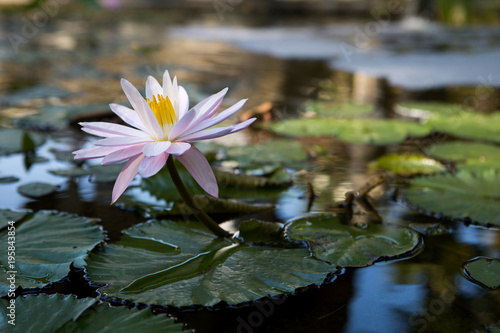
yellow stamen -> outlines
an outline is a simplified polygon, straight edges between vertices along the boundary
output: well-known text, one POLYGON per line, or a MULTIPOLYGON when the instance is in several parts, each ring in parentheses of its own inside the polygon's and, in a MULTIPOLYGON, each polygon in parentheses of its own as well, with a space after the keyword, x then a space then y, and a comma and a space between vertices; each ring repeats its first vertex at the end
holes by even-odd
POLYGON ((164 97, 159 94, 157 96, 153 96, 153 100, 146 99, 154 114, 160 126, 162 127, 167 124, 172 125, 177 121, 175 111, 171 102, 168 96, 164 97))

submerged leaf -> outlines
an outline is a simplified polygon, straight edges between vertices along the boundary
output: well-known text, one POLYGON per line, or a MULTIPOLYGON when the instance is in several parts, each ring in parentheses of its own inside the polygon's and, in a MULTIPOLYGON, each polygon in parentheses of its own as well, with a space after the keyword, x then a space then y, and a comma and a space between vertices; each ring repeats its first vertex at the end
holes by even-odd
POLYGON ((310 245, 311 250, 318 258, 326 261, 333 265, 337 265, 346 267, 353 266, 357 267, 369 265, 379 261, 405 257, 416 252, 421 246, 420 237, 415 231, 405 228, 401 228, 384 225, 369 224, 363 227, 359 226, 351 226, 342 224, 337 216, 325 215, 319 215, 296 220, 286 225, 286 232, 289 238, 307 241, 310 245))
POLYGON ((445 167, 439 162, 420 154, 402 154, 396 153, 382 156, 377 161, 372 163, 371 166, 380 168, 402 176, 412 176, 420 174, 431 174, 444 171, 445 167))
POLYGON ((441 214, 449 217, 453 219, 469 219, 481 224, 492 224, 500 226, 500 207, 498 203, 500 199, 500 170, 494 169, 489 169, 476 172, 464 170, 459 171, 456 175, 446 174, 442 174, 416 178, 406 192, 406 197, 411 204, 420 208, 430 213, 441 214))
POLYGON ((469 261, 464 264, 464 271, 466 276, 473 282, 490 289, 496 289, 500 287, 500 259, 492 258, 480 257, 469 261))
MULTIPOLYGON (((93 247, 103 241, 104 237, 102 230, 94 224, 93 220, 86 218, 59 212, 41 211, 26 217, 23 222, 15 225, 15 248, 16 260, 11 268, 6 251, 0 251, 0 294, 4 295, 8 291, 7 271, 16 270, 16 285, 24 288, 35 287, 40 287, 48 283, 57 281, 64 277, 69 272, 71 263, 78 267, 82 265, 82 260, 93 247)), ((8 233, 6 229, 0 236, 0 244, 10 244, 8 233)))
POLYGON ((86 265, 88 273, 94 282, 107 284, 100 290, 111 296, 149 304, 166 304, 176 306, 186 306, 194 304, 209 306, 223 301, 232 304, 255 300, 266 296, 292 292, 297 288, 313 284, 320 284, 336 268, 311 258, 305 248, 290 249, 263 247, 256 247, 234 243, 218 238, 204 231, 202 224, 196 222, 180 223, 169 221, 153 221, 142 225, 138 225, 125 232, 129 238, 113 244, 106 245, 104 250, 96 250, 90 254, 86 265), (129 240, 136 237, 143 239, 149 238, 176 246, 181 250, 174 254, 167 255, 138 247, 136 242, 132 248, 129 240))

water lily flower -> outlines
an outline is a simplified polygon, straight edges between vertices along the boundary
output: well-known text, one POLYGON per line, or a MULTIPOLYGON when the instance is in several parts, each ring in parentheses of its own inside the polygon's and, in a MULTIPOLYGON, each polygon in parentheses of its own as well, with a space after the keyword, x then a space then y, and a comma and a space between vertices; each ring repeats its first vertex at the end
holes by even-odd
POLYGON ((255 117, 235 125, 212 128, 240 110, 247 99, 241 100, 222 112, 216 114, 228 89, 226 88, 202 101, 189 110, 189 97, 183 87, 177 84, 176 76, 172 81, 166 70, 163 77, 163 86, 153 77, 149 76, 146 83, 146 100, 129 81, 122 79, 121 85, 133 109, 117 104, 110 104, 110 109, 131 127, 107 122, 80 122, 83 132, 105 138, 94 142, 94 147, 74 151, 75 159, 86 159, 103 158, 102 165, 109 165, 127 161, 116 180, 112 194, 112 204, 120 197, 138 173, 145 178, 155 175, 165 164, 169 155, 175 156, 185 167, 202 188, 213 197, 218 197, 218 186, 212 169, 204 156, 191 142, 217 138, 243 130, 253 122, 255 117))

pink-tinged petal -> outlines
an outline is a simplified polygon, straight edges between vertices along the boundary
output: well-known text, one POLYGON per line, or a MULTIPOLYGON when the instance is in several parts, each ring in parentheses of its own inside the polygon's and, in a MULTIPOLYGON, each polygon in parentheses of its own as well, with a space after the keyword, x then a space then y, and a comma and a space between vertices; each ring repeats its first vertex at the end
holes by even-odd
POLYGON ((107 138, 95 141, 94 144, 97 146, 122 146, 135 144, 145 142, 149 142, 154 141, 150 138, 149 138, 127 137, 110 137, 112 138, 107 138))
POLYGON ((114 147, 96 146, 98 147, 93 147, 82 149, 72 152, 72 154, 75 154, 74 160, 82 159, 88 159, 101 158, 115 151, 123 148, 124 147, 120 147, 112 146, 114 147))
POLYGON ((123 193, 130 184, 138 172, 139 166, 145 157, 142 153, 129 159, 118 176, 113 188, 112 196, 112 200, 111 204, 113 204, 123 193))
POLYGON ((205 120, 201 122, 184 133, 186 135, 206 129, 215 125, 227 119, 240 110, 247 100, 248 99, 243 99, 227 109, 223 111, 216 116, 205 120))
POLYGON ((205 130, 187 135, 186 136, 182 136, 177 139, 180 141, 195 141, 211 139, 223 136, 228 134, 232 132, 234 126, 229 126, 225 127, 215 128, 205 130))
POLYGON ((162 130, 153 112, 145 100, 138 91, 128 80, 122 79, 121 81, 122 87, 126 95, 134 109, 136 110, 142 122, 147 128, 149 133, 156 138, 161 138, 163 134, 162 130))
POLYGON ((161 169, 166 163, 169 154, 165 153, 159 154, 161 155, 150 157, 146 157, 141 163, 139 167, 139 172, 142 177, 147 178, 152 176, 159 172, 161 169))
POLYGON ((148 132, 148 130, 146 126, 142 123, 142 121, 136 111, 124 106, 117 104, 113 103, 109 105, 112 111, 118 116, 126 123, 130 125, 143 131, 148 132))
POLYGON ((129 136, 150 138, 149 134, 142 131, 125 126, 117 124, 104 122, 81 122, 80 125, 83 126, 82 130, 86 132, 97 136, 106 137, 129 136))
POLYGON ((160 141, 158 142, 156 141, 151 143, 144 146, 143 150, 142 150, 146 157, 152 157, 157 156, 161 154, 167 150, 171 145, 171 141, 160 141))
POLYGON ((179 90, 178 94, 179 100, 179 110, 178 119, 182 118, 188 112, 189 106, 189 98, 187 93, 185 89, 181 86, 179 86, 179 90))
POLYGON ((120 163, 132 157, 142 153, 142 150, 144 146, 144 144, 139 144, 137 145, 127 146, 127 147, 116 151, 109 154, 104 157, 101 164, 104 165, 108 165, 120 163))
POLYGON ((238 132, 246 128, 253 123, 256 119, 257 118, 251 118, 247 120, 238 124, 234 125, 232 130, 230 134, 238 132))
POLYGON ((184 142, 175 142, 166 150, 166 154, 167 153, 178 156, 183 154, 191 148, 191 144, 184 142))
POLYGON ((150 75, 147 79, 146 84, 146 96, 150 101, 154 99, 152 98, 158 95, 164 96, 163 95, 163 90, 161 86, 155 78, 151 76, 150 75))
POLYGON ((196 115, 196 110, 192 109, 185 114, 173 127, 168 136, 168 140, 173 140, 180 135, 183 134, 190 125, 194 119, 196 115))
POLYGON ((205 157, 196 147, 192 146, 186 153, 177 157, 181 163, 185 166, 188 171, 202 188, 208 193, 214 197, 218 197, 218 186, 212 169, 205 157))
POLYGON ((222 102, 223 99, 228 90, 228 88, 224 88, 224 89, 217 93, 209 97, 208 101, 202 106, 198 112, 198 119, 203 120, 209 117, 215 113, 222 102))

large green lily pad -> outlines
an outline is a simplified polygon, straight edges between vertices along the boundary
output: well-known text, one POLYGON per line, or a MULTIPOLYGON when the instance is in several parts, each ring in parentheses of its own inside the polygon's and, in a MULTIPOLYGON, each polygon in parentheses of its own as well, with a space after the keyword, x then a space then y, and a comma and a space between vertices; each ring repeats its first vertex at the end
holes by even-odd
POLYGON ((17 129, 11 128, 0 128, 0 155, 4 155, 8 154, 17 153, 29 150, 31 150, 35 147, 39 146, 45 142, 44 137, 36 133, 30 132, 29 134, 25 131, 17 129), (30 147, 27 147, 27 142, 29 142, 30 147))
POLYGON ((483 257, 479 258, 476 258, 465 263, 464 266, 464 271, 467 277, 472 281, 484 287, 491 289, 496 289, 500 287, 500 259, 494 258, 490 258, 483 257))
POLYGON ((489 115, 470 113, 462 113, 455 116, 441 116, 429 119, 427 123, 432 128, 441 132, 447 133, 457 137, 469 139, 496 142, 500 142, 500 129, 497 125, 500 121, 500 113, 496 113, 489 115))
POLYGON ((439 162, 433 159, 420 154, 405 154, 395 153, 382 156, 376 161, 370 165, 373 167, 383 169, 402 176, 411 176, 421 174, 432 174, 446 170, 446 168, 439 162))
POLYGON ((498 163, 500 166, 500 147, 493 145, 483 143, 471 142, 460 142, 456 141, 454 142, 450 142, 438 144, 431 146, 428 151, 430 155, 431 155, 444 160, 469 163, 498 163))
POLYGON ((15 310, 16 314, 15 327, 7 322, 12 319, 6 315, 11 311, 6 307, 11 305, 7 300, 1 300, 0 331, 3 332, 36 333, 41 332, 53 332, 62 327, 69 321, 75 320, 88 308, 97 302, 98 300, 94 298, 88 298, 78 299, 72 295, 63 295, 59 294, 51 295, 46 295, 42 294, 37 296, 33 295, 29 295, 25 297, 19 297, 15 299, 15 310))
POLYGON ((335 267, 311 258, 308 250, 304 248, 289 249, 251 246, 231 242, 214 236, 205 231, 199 223, 193 222, 152 221, 125 231, 127 238, 114 244, 106 245, 104 249, 93 251, 87 260, 86 268, 91 279, 96 283, 105 284, 101 289, 104 294, 147 304, 166 304, 176 306, 186 306, 194 304, 209 306, 223 301, 232 304, 255 300, 270 295, 294 292, 295 289, 312 284, 321 284, 335 267))
POLYGON ((468 219, 481 224, 491 224, 500 226, 500 206, 498 203, 500 199, 500 170, 496 169, 480 169, 476 172, 465 170, 460 170, 456 175, 448 174, 441 174, 417 178, 413 182, 406 192, 406 197, 411 204, 420 208, 429 213, 440 214, 453 219, 468 219))
POLYGON ((341 140, 351 143, 364 144, 387 145, 400 143, 409 137, 420 137, 428 135, 431 131, 430 127, 415 122, 396 119, 345 119, 323 118, 288 119, 272 126, 273 131, 282 134, 296 136, 336 136, 341 140))
POLYGON ((367 104, 358 103, 351 101, 342 103, 338 103, 321 101, 314 101, 306 104, 306 111, 312 111, 317 114, 321 116, 341 118, 350 118, 366 116, 370 115, 374 109, 373 105, 367 104))
POLYGON ((137 308, 129 309, 125 307, 114 308, 105 303, 97 305, 98 299, 92 298, 77 299, 74 295, 46 295, 42 294, 37 296, 33 295, 15 298, 16 316, 15 326, 8 323, 7 310, 8 300, 0 300, 1 307, 0 312, 0 331, 18 333, 59 332, 59 333, 72 332, 153 332, 164 333, 179 332, 183 331, 183 324, 174 324, 174 319, 168 318, 164 315, 153 315, 150 309, 138 310, 137 308))
POLYGON ((71 262, 78 267, 82 265, 87 253, 104 239, 104 235, 100 227, 94 225, 94 220, 65 213, 49 211, 42 211, 26 216, 23 220, 15 222, 15 243, 6 230, 0 234, 0 243, 15 247, 15 263, 8 259, 8 251, 0 251, 0 294, 5 295, 8 290, 7 271, 16 270, 16 285, 24 288, 35 287, 40 287, 48 283, 57 281, 66 276, 70 269, 71 262))
POLYGON ((292 239, 306 240, 310 245, 311 250, 318 258, 326 261, 331 264, 345 267, 352 266, 358 267, 372 264, 378 261, 389 260, 393 258, 401 258, 415 253, 420 249, 421 243, 419 234, 413 230, 383 225, 369 224, 363 227, 346 225, 342 224, 337 216, 329 215, 320 215, 316 216, 303 218, 293 221, 286 226, 286 234, 292 239))
POLYGON ((17 222, 23 219, 26 215, 30 213, 29 211, 15 211, 7 209, 0 209, 0 229, 1 229, 7 226, 9 222, 14 221, 12 222, 17 222))
POLYGON ((464 113, 469 113, 473 111, 472 109, 466 108, 462 105, 458 104, 454 104, 439 102, 427 102, 413 101, 411 102, 405 102, 400 104, 396 106, 396 112, 397 112, 405 116, 417 117, 418 118, 444 117, 455 116, 464 113))

